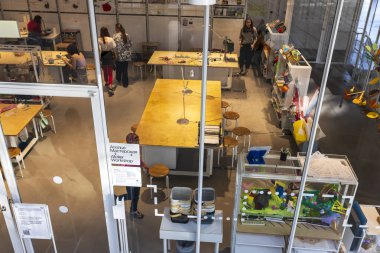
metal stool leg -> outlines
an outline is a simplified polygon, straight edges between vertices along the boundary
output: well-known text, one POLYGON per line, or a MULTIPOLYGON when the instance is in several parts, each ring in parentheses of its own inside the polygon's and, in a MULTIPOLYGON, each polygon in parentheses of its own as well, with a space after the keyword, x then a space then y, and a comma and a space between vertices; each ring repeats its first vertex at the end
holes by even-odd
POLYGON ((143 80, 143 67, 141 65, 140 70, 141 80, 143 80))
POLYGON ((248 146, 247 151, 249 152, 251 140, 251 136, 249 133, 248 140, 248 146))
POLYGON ((235 154, 235 148, 236 147, 232 148, 232 168, 234 168, 234 162, 235 158, 234 160, 235 154))
POLYGON ((51 114, 51 119, 54 133, 56 133, 56 130, 54 118, 51 114))
MULTIPOLYGON (((154 177, 150 176, 150 185, 152 185, 153 178, 154 177)), ((153 188, 151 188, 151 199, 153 199, 153 188)))
POLYGON ((18 157, 20 156, 16 156, 15 159, 18 165, 21 176, 23 179, 23 174, 19 159, 18 157))
POLYGON ((169 198, 169 192, 170 194, 169 189, 170 189, 169 182, 169 176, 166 176, 166 181, 167 195, 169 198))

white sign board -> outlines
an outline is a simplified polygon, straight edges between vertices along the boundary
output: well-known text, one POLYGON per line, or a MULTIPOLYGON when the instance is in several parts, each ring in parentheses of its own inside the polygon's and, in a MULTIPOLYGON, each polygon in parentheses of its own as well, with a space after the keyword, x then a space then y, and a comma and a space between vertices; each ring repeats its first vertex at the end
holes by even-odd
POLYGON ((141 168, 139 167, 118 166, 111 166, 113 177, 113 185, 116 186, 128 186, 141 187, 142 185, 141 168))
POLYGON ((110 143, 109 145, 110 155, 110 161, 111 165, 126 165, 139 166, 140 164, 140 148, 138 144, 115 143, 114 143, 110 143))
POLYGON ((14 208, 15 217, 20 236, 21 238, 42 239, 52 239, 52 233, 50 217, 49 213, 48 206, 44 204, 31 204, 15 203, 14 208))
POLYGON ((0 20, 0 38, 20 38, 20 32, 18 27, 18 23, 17 21, 9 20, 0 20))

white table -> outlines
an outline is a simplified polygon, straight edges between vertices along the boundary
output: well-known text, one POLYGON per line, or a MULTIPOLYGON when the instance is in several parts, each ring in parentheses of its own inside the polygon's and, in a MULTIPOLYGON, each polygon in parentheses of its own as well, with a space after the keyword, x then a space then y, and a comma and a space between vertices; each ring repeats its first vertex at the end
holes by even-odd
MULTIPOLYGON (((187 224, 173 223, 170 218, 170 208, 166 207, 164 211, 164 216, 163 216, 160 228, 160 239, 163 239, 163 252, 167 253, 168 249, 168 241, 170 244, 170 240, 175 240, 196 241, 196 232, 197 224, 194 220, 190 220, 187 224)), ((223 211, 219 210, 215 210, 215 221, 211 224, 201 224, 201 231, 200 242, 209 242, 215 244, 214 251, 215 253, 219 253, 219 243, 222 243, 223 237, 223 211)))

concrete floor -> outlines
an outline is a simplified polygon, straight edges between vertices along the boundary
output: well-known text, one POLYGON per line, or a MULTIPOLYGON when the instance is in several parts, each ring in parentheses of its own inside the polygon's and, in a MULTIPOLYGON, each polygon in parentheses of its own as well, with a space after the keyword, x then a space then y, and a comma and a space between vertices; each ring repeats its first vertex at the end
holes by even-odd
MULTIPOLYGON (((25 161, 27 168, 24 172, 24 179, 17 179, 22 200, 27 203, 47 203, 49 207, 59 253, 86 252, 107 252, 108 248, 100 184, 90 103, 89 99, 54 98, 52 105, 57 128, 57 134, 49 133, 47 138, 38 143, 25 161), (59 213, 58 207, 62 205, 69 207, 68 214, 59 213), (63 183, 59 185, 55 184, 52 179, 55 175, 63 178, 63 183)), ((368 203, 379 203, 379 184, 375 184, 380 174, 378 169, 379 139, 375 123, 366 119, 359 111, 350 104, 346 104, 341 108, 336 107, 341 97, 328 92, 326 95, 322 118, 320 124, 327 136, 320 143, 321 150, 326 153, 347 154, 362 183, 359 188, 359 200, 368 203)), ((224 91, 223 98, 232 104, 232 109, 240 114, 239 125, 249 127, 253 132, 251 145, 271 145, 275 151, 283 147, 295 147, 290 136, 283 135, 279 129, 269 100, 270 94, 270 85, 250 72, 245 78, 247 93, 224 91)), ((139 121, 155 81, 150 73, 145 81, 140 81, 131 73, 133 84, 126 88, 118 87, 114 96, 110 98, 105 94, 109 139, 116 142, 123 140, 132 124, 139 121)), ((141 193, 140 209, 145 215, 143 220, 128 219, 128 233, 131 251, 135 253, 162 253, 162 242, 159 238, 160 218, 154 216, 154 209, 148 190, 143 186, 141 193)), ((232 212, 235 178, 235 171, 225 165, 230 164, 230 157, 225 157, 221 166, 215 165, 213 177, 205 179, 204 185, 216 189, 217 197, 216 208, 224 210, 224 217, 231 217, 232 212)), ((193 188, 197 188, 197 177, 170 176, 170 186, 187 186, 193 188)), ((1 242, 0 253, 12 252, 10 243, 3 220, 0 214, 0 238, 1 242)), ((229 253, 230 235, 230 221, 224 220, 224 239, 219 252, 229 253)), ((50 241, 34 241, 36 252, 53 252, 50 241)), ((160 199, 158 207, 161 212, 169 203, 164 192, 160 191, 160 199)), ((202 244, 202 253, 212 252, 212 244, 202 244)), ((114 187, 117 195, 125 192, 124 187, 114 187)), ((334 78, 330 78, 330 82, 334 82, 334 78)))

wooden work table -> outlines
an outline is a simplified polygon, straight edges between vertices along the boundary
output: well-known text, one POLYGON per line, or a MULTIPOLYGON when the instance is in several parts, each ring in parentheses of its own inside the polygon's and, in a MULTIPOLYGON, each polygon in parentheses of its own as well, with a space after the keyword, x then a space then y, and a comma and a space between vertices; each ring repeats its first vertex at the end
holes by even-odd
POLYGON ((28 63, 32 61, 31 54, 30 52, 26 52, 17 57, 15 54, 15 52, 10 52, 0 51, 0 65, 19 65, 28 63))
MULTIPOLYGON (((190 121, 187 125, 181 125, 177 123, 178 119, 183 118, 183 80, 168 79, 158 79, 155 84, 137 129, 137 133, 140 138, 140 143, 143 147, 143 156, 144 162, 150 166, 155 163, 161 163, 166 165, 171 169, 171 174, 188 175, 197 175, 197 171, 190 171, 182 172, 177 169, 177 163, 180 151, 184 148, 188 150, 198 149, 198 123, 200 120, 201 98, 201 80, 190 80, 187 87, 194 92, 184 96, 186 114, 186 118, 190 121)), ((222 116, 221 107, 221 85, 219 81, 207 81, 206 119, 207 124, 220 125, 222 116)), ((213 148, 207 148, 207 167, 205 175, 212 175, 213 148)))
POLYGON ((65 62, 61 59, 63 58, 67 59, 67 52, 65 51, 41 51, 41 55, 43 62, 44 66, 53 66, 62 67, 66 66, 65 62), (49 63, 49 59, 53 59, 54 61, 53 63, 49 63))
MULTIPOLYGON (((4 134, 4 135, 9 136, 18 136, 23 129, 29 124, 42 108, 42 105, 25 105, 25 107, 20 109, 21 108, 14 108, 8 111, 4 112, 0 114, 0 118, 4 134)), ((0 104, 0 109, 5 107, 10 106, 10 104, 0 104)))
MULTIPOLYGON (((182 80, 164 79, 158 79, 156 82, 141 119, 137 130, 140 140, 140 145, 178 147, 191 148, 198 147, 198 122, 200 121, 201 93, 201 80, 190 80, 188 86, 194 93, 185 96, 185 103, 186 117, 190 122, 186 125, 177 124, 177 119, 183 118, 183 93, 182 95, 183 84, 182 80)), ((207 81, 206 119, 207 124, 217 125, 221 124, 222 113, 221 110, 221 93, 220 82, 216 81, 207 81)))
MULTIPOLYGON (((202 67, 202 53, 196 52, 189 52, 167 51, 155 51, 149 60, 148 64, 155 65, 172 65, 187 66, 191 66, 202 67)), ((238 58, 237 54, 226 54, 227 58, 235 59, 232 61, 224 61, 224 53, 210 53, 208 57, 209 61, 209 67, 224 68, 238 68, 238 58)))
MULTIPOLYGON (((157 76, 157 66, 162 66, 162 77, 168 79, 176 79, 189 78, 191 71, 194 75, 191 79, 202 79, 202 53, 198 52, 161 51, 155 51, 151 57, 148 63, 154 66, 154 75, 157 76)), ((224 61, 224 53, 210 53, 208 56, 208 71, 207 80, 221 81, 221 88, 227 89, 231 89, 233 78, 233 69, 239 68, 238 59, 237 54, 226 54, 227 59, 233 59, 233 61, 224 61)), ((245 90, 244 87, 241 91, 245 90)))

